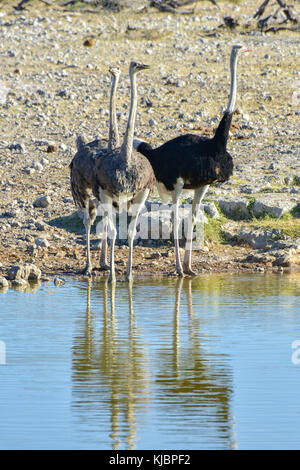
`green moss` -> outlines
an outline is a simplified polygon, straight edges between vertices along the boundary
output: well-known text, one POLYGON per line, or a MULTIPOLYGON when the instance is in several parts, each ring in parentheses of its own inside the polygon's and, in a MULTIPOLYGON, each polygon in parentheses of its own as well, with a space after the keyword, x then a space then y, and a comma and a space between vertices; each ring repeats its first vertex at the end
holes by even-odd
POLYGON ((248 200, 248 208, 249 212, 253 215, 253 207, 256 201, 256 198, 252 196, 252 198, 251 196, 248 200))
POLYGON ((300 202, 297 203, 297 204, 290 213, 292 217, 299 218, 300 218, 300 202))
POLYGON ((227 243, 222 226, 224 226, 222 225, 230 220, 226 219, 222 214, 218 219, 207 216, 208 223, 204 225, 204 230, 205 240, 211 241, 212 242, 223 243, 227 243))
POLYGON ((237 185, 241 185, 246 184, 249 182, 245 179, 234 176, 233 175, 231 179, 234 186, 237 185))
POLYGON ((294 218, 292 214, 288 213, 279 219, 274 219, 268 216, 263 219, 258 220, 260 221, 255 221, 251 223, 251 227, 258 229, 276 229, 280 230, 281 234, 289 236, 291 239, 295 239, 300 238, 300 219, 294 218))

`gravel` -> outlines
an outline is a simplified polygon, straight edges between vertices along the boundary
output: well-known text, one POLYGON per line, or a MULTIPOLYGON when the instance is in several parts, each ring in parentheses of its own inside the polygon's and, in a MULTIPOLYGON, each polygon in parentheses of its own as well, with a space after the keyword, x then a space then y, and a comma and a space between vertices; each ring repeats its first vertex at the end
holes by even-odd
MULTIPOLYGON (((209 2, 199 2, 194 15, 173 15, 160 13, 153 9, 134 12, 132 6, 117 14, 111 12, 103 16, 75 11, 65 12, 38 2, 19 13, 7 4, 1 6, 0 29, 0 51, 2 66, 0 85, 0 235, 2 242, 0 248, 2 274, 11 264, 24 261, 25 253, 35 253, 30 247, 43 247, 42 253, 48 250, 49 258, 38 259, 46 273, 54 266, 64 272, 71 263, 72 255, 66 255, 66 249, 84 251, 79 238, 85 233, 82 223, 74 228, 62 226, 76 212, 70 190, 69 164, 75 152, 76 133, 80 133, 90 140, 98 136, 108 137, 108 109, 110 86, 109 64, 117 64, 123 69, 117 99, 118 120, 121 136, 125 130, 129 99, 128 65, 131 58, 148 63, 151 69, 138 77, 139 101, 135 132, 138 138, 147 140, 154 146, 186 132, 201 134, 206 130, 210 136, 225 109, 229 91, 229 57, 231 45, 238 42, 247 43, 253 51, 239 59, 237 105, 238 111, 234 116, 228 147, 235 161, 234 175, 228 183, 211 186, 204 201, 204 210, 209 217, 219 217, 215 202, 231 218, 239 214, 245 219, 266 213, 274 217, 281 217, 298 206, 300 198, 299 119, 299 101, 296 96, 299 85, 299 38, 294 32, 285 32, 270 36, 258 34, 253 23, 249 30, 231 31, 217 28, 223 22, 222 13, 209 2), (95 39, 90 48, 82 45, 89 35, 95 39), (40 231, 47 232, 47 238, 37 236, 40 231)), ((249 0, 237 5, 230 3, 222 4, 222 10, 236 18, 248 18, 250 22, 257 5, 249 0)), ((155 192, 152 200, 160 200, 155 192)))

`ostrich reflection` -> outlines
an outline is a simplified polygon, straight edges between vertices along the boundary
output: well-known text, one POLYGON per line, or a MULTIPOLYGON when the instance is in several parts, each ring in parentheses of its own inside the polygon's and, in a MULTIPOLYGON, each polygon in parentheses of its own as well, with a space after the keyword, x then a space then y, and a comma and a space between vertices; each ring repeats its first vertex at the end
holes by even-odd
POLYGON ((103 306, 102 329, 96 335, 97 325, 94 320, 94 312, 90 309, 91 281, 87 287, 87 303, 85 327, 82 331, 82 336, 76 338, 73 361, 73 389, 77 406, 83 408, 90 405, 95 407, 94 421, 98 418, 99 428, 106 419, 108 413, 110 417, 110 429, 107 433, 112 440, 112 448, 117 449, 126 442, 126 449, 134 449, 136 444, 136 414, 142 414, 149 401, 148 383, 149 367, 146 348, 142 344, 137 332, 136 317, 133 310, 132 289, 132 284, 128 282, 126 289, 122 289, 122 296, 127 290, 128 311, 128 326, 120 328, 121 321, 115 307, 116 283, 108 284, 107 279, 105 282, 94 286, 95 293, 100 294, 103 300, 103 306))
POLYGON ((173 321, 172 347, 165 347, 160 349, 160 367, 157 382, 161 401, 165 404, 166 411, 170 416, 170 427, 174 416, 176 420, 181 420, 186 424, 190 419, 191 428, 198 419, 198 433, 200 428, 206 429, 216 426, 218 433, 231 449, 234 445, 232 438, 232 418, 230 414, 230 405, 231 387, 230 374, 227 368, 222 365, 222 357, 215 356, 208 352, 205 347, 206 338, 201 331, 201 315, 193 313, 193 283, 197 284, 197 280, 179 278, 176 284, 173 321), (186 293, 186 307, 182 301, 183 293, 186 293))
POLYGON ((85 315, 81 317, 84 323, 79 326, 73 350, 73 407, 83 427, 88 423, 88 429, 94 429, 106 446, 115 449, 133 449, 137 447, 140 439, 148 439, 154 445, 179 445, 179 440, 190 439, 197 443, 197 436, 214 435, 221 448, 232 448, 232 420, 230 416, 231 374, 222 354, 215 354, 206 347, 209 336, 204 333, 202 313, 193 306, 193 294, 199 295, 199 286, 195 280, 181 278, 174 284, 173 280, 165 280, 157 287, 151 280, 135 281, 133 287, 131 283, 109 283, 102 281, 92 285, 91 280, 87 285, 87 306, 85 315), (157 295, 161 290, 156 291, 155 287, 163 288, 164 296, 157 295))

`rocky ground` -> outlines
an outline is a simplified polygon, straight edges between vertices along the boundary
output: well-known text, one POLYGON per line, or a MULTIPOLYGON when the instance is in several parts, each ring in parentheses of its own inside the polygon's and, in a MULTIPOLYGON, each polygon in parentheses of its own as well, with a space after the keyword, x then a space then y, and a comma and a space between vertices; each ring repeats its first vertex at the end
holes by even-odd
MULTIPOLYGON (((71 197, 68 166, 74 154, 76 133, 81 133, 88 139, 108 134, 109 64, 119 64, 123 73, 118 91, 118 120, 121 133, 125 129, 129 100, 128 64, 132 58, 149 64, 151 69, 139 76, 139 102, 135 135, 156 145, 185 132, 210 134, 218 122, 227 102, 229 89, 229 56, 232 43, 242 42, 252 48, 250 52, 239 60, 237 112, 234 117, 228 148, 235 160, 234 175, 228 183, 211 186, 204 201, 206 218, 204 246, 193 253, 193 266, 196 271, 255 271, 292 269, 300 265, 300 189, 299 128, 300 112, 299 33, 289 31, 261 34, 252 18, 259 2, 252 0, 235 3, 219 2, 221 9, 206 1, 198 2, 193 15, 179 15, 162 13, 152 8, 139 8, 144 2, 134 2, 117 14, 104 9, 99 13, 81 12, 75 7, 69 9, 33 0, 27 10, 17 11, 12 7, 16 2, 5 0, 0 4, 0 54, 2 63, 0 81, 0 275, 8 277, 12 265, 35 264, 43 277, 52 274, 74 274, 85 266, 84 229, 71 197), (240 26, 232 30, 223 27, 223 15, 230 15, 239 20, 240 26)), ((137 240, 134 256, 134 272, 174 274, 174 249, 171 241, 137 240)), ((116 266, 119 274, 124 274, 128 248, 123 242, 116 250, 116 266)), ((99 251, 96 247, 97 237, 93 235, 93 264, 98 267, 99 251)), ((154 193, 151 200, 159 203, 158 194, 154 193)), ((190 201, 187 193, 182 202, 190 201)), ((96 269, 95 275, 104 274, 96 269)))

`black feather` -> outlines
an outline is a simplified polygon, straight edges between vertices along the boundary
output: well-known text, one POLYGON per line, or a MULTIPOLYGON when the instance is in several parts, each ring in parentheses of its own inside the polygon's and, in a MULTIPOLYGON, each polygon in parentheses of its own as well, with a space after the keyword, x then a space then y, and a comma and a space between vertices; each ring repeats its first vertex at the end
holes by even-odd
POLYGON ((184 189, 195 189, 214 182, 223 182, 229 179, 233 171, 233 161, 231 155, 227 152, 226 148, 232 116, 232 114, 225 112, 213 138, 209 138, 192 134, 186 134, 175 138, 154 149, 148 143, 142 142, 137 148, 138 152, 142 153, 150 162, 153 168, 155 175, 157 181, 163 183, 167 190, 173 191, 178 178, 184 179, 184 189))

